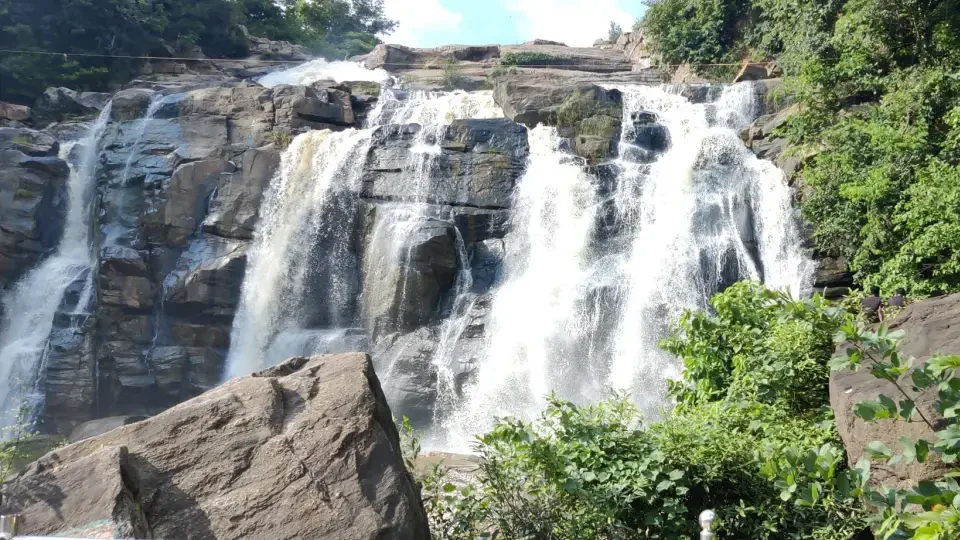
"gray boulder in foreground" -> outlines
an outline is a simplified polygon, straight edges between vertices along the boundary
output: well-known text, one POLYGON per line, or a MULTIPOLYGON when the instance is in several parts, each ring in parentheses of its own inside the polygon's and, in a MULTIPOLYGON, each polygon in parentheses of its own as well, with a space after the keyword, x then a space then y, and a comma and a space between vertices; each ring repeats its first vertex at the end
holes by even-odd
POLYGON ((252 376, 236 379, 154 417, 51 452, 2 486, 2 514, 21 513, 23 534, 49 535, 67 533, 73 536, 203 539, 267 538, 279 540, 299 538, 341 540, 427 540, 429 533, 417 486, 402 462, 398 433, 369 357, 363 353, 294 358, 252 376))

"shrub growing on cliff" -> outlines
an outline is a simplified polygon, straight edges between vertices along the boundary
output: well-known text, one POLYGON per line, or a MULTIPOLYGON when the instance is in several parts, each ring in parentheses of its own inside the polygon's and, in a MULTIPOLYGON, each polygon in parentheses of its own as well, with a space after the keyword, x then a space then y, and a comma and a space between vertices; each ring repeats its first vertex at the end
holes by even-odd
POLYGON ((828 361, 832 353, 832 335, 843 319, 841 311, 831 307, 818 295, 810 299, 796 300, 786 293, 767 289, 753 282, 739 282, 710 300, 713 313, 690 311, 683 314, 673 335, 662 342, 663 348, 679 357, 683 363, 683 377, 679 380, 669 382, 669 393, 681 408, 711 401, 755 401, 802 413, 814 411, 827 404, 828 361))
POLYGON ((506 53, 501 56, 500 65, 507 66, 540 66, 561 65, 569 63, 569 58, 540 52, 521 52, 517 53, 506 53))

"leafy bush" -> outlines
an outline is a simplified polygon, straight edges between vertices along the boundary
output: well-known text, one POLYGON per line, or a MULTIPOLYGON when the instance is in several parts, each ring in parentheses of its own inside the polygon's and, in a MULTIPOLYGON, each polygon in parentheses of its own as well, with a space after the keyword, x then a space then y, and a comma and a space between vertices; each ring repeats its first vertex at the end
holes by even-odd
POLYGON ((737 62, 736 51, 741 37, 741 19, 746 16, 749 6, 749 0, 662 0, 650 3, 642 23, 651 39, 650 47, 662 56, 665 62, 672 64, 686 63, 705 64, 732 60, 737 62))
POLYGON ((887 290, 902 286, 915 295, 958 290, 960 286, 960 256, 957 251, 960 241, 960 186, 954 142, 960 135, 960 124, 951 121, 960 109, 960 79, 939 69, 909 71, 888 81, 888 92, 878 104, 864 107, 858 115, 847 114, 821 135, 825 149, 803 172, 803 182, 812 189, 802 208, 805 217, 816 224, 814 238, 820 250, 846 255, 858 280, 867 285, 878 285, 887 290))
POLYGON ((535 52, 521 52, 517 53, 506 53, 501 56, 500 61, 500 65, 507 66, 539 66, 562 65, 567 64, 571 61, 567 57, 552 55, 547 53, 535 52))
POLYGON ((733 401, 748 400, 774 405, 800 413, 814 411, 827 404, 828 361, 833 351, 832 335, 842 321, 840 310, 830 308, 820 296, 797 301, 784 292, 769 290, 756 283, 739 282, 710 300, 714 314, 691 310, 683 314, 673 335, 662 342, 662 347, 680 358, 684 364, 682 380, 669 381, 669 395, 676 399, 680 408, 712 401, 725 400, 733 401))
POLYGON ((463 89, 466 81, 462 69, 455 60, 447 59, 441 63, 442 75, 442 80, 446 88, 450 90, 459 89, 463 89))
POLYGON ((608 35, 607 40, 611 42, 616 42, 623 34, 623 30, 621 26, 615 22, 611 20, 608 31, 608 35))

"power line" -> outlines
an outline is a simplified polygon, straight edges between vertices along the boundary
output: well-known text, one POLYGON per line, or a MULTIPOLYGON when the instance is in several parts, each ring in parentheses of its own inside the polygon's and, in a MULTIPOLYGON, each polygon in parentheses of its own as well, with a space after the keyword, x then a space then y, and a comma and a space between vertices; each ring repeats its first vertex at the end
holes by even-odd
MULTIPOLYGON (((94 53, 63 53, 44 51, 36 51, 0 49, 0 53, 50 56, 104 58, 173 61, 204 62, 291 64, 303 64, 311 60, 284 60, 217 58, 168 57, 106 54, 94 53)), ((583 63, 567 64, 555 62, 551 63, 533 63, 518 65, 495 63, 489 67, 545 68, 584 67, 600 67, 611 68, 616 67, 617 63, 583 63)), ((443 69, 445 65, 434 63, 424 63, 420 64, 396 62, 384 62, 379 65, 397 67, 436 69, 443 69)), ((745 63, 702 63, 698 64, 660 64, 651 69, 667 67, 679 67, 684 65, 700 67, 709 66, 741 66, 745 63)), ((455 66, 467 66, 480 64, 451 64, 455 66)), ((630 64, 629 60, 625 60, 623 64, 630 64)))

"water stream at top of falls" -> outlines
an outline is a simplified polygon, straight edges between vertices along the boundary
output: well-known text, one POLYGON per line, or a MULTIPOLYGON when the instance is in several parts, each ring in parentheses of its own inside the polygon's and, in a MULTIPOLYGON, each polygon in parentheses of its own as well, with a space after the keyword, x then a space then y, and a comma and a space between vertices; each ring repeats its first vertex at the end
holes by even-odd
MULTIPOLYGON (((91 273, 95 263, 91 242, 91 203, 95 184, 99 153, 99 143, 111 113, 112 103, 108 103, 78 145, 81 151, 71 154, 74 144, 66 144, 61 148, 60 157, 68 161, 70 173, 67 187, 68 191, 67 210, 63 233, 56 250, 22 278, 3 298, 3 320, 0 329, 0 427, 4 428, 14 424, 22 407, 34 414, 41 400, 36 394, 39 373, 56 314, 61 305, 68 287, 91 273)), ((84 309, 84 296, 89 297, 89 293, 83 292, 76 310, 84 309)))
POLYGON ((375 295, 380 270, 401 266, 405 239, 412 225, 430 217, 427 202, 431 162, 440 150, 439 144, 444 127, 456 119, 500 117, 502 113, 493 101, 491 92, 463 93, 404 92, 384 89, 375 109, 369 114, 366 129, 334 132, 309 132, 297 137, 281 157, 281 169, 267 191, 244 279, 239 308, 234 321, 225 377, 230 379, 277 363, 296 350, 300 355, 355 349, 356 339, 337 339, 351 334, 343 331, 354 323, 360 289, 355 274, 358 263, 354 242, 363 169, 374 130, 388 124, 420 124, 411 152, 411 160, 400 180, 408 196, 385 209, 372 234, 374 247, 365 259, 364 295, 375 295))
POLYGON ((680 374, 677 360, 657 346, 685 309, 705 309, 710 296, 738 279, 753 279, 800 294, 807 293, 813 265, 801 249, 801 235, 791 207, 791 193, 779 168, 756 158, 740 141, 737 130, 754 119, 757 107, 752 84, 728 86, 714 103, 692 104, 671 87, 623 87, 623 128, 618 159, 601 167, 608 172, 591 179, 572 159, 558 151, 559 141, 553 129, 540 127, 530 132, 531 151, 526 171, 517 188, 506 242, 505 281, 494 293, 485 352, 481 353, 472 382, 450 405, 454 410, 443 415, 442 435, 428 444, 448 450, 467 451, 474 436, 490 428, 496 417, 512 416, 531 421, 543 409, 549 392, 581 404, 602 400, 613 390, 627 391, 645 414, 656 415, 669 404, 665 396, 666 380, 680 374), (644 117, 662 126, 670 145, 658 155, 640 146, 645 132, 644 117))

